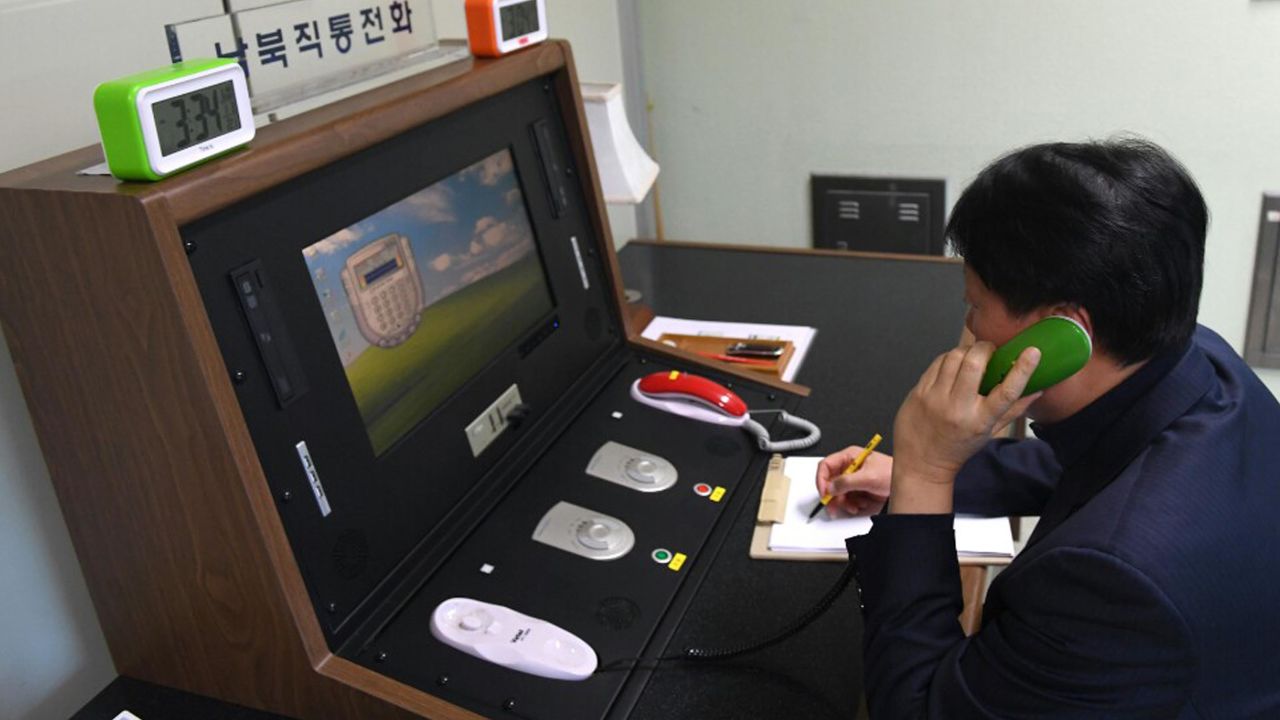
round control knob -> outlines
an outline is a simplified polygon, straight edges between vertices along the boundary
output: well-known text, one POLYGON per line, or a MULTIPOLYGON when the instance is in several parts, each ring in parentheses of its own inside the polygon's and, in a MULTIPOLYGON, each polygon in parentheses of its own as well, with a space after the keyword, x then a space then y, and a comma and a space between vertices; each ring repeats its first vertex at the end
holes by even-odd
POLYGON ((464 630, 469 631, 477 631, 483 629, 492 621, 488 614, 481 611, 473 611, 462 616, 459 620, 459 627, 464 630))
POLYGON ((598 550, 607 550, 615 543, 610 541, 614 530, 605 523, 595 520, 585 521, 579 525, 576 535, 578 542, 591 549, 598 550))
POLYGON ((629 477, 637 482, 649 484, 657 482, 659 466, 653 460, 642 458, 632 458, 627 461, 626 466, 626 472, 629 477))

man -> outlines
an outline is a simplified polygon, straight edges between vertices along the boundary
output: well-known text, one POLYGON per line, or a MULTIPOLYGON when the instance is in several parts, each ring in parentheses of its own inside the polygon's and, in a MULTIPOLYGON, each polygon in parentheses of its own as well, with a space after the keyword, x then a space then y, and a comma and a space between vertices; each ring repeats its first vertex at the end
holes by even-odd
POLYGON ((1125 140, 1102 143, 1041 145, 1014 152, 985 169, 959 199, 948 225, 948 238, 965 262, 967 326, 979 342, 939 356, 908 395, 894 423, 894 458, 878 454, 853 476, 838 476, 859 448, 849 448, 823 460, 817 483, 845 511, 877 513, 871 533, 847 541, 863 604, 867 700, 872 717, 1280 717, 1280 405, 1223 339, 1195 323, 1201 282, 1207 211, 1196 185, 1178 163, 1153 143, 1125 140), (956 619, 961 603, 952 524, 952 511, 1042 516, 1026 547, 989 587, 981 631, 966 639, 956 619), (1049 314, 1079 321, 1091 337, 1095 353, 1081 372, 1041 393, 1018 399, 1040 353, 1026 350, 1002 385, 983 397, 977 384, 994 347, 1049 314), (1035 440, 991 440, 993 431, 1024 410, 1034 421, 1035 440))

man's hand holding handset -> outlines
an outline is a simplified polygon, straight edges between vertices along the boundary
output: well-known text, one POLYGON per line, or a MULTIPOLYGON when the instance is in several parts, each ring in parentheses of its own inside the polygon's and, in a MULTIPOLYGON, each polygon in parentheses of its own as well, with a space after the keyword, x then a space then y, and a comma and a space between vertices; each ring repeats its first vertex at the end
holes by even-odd
POLYGON ((952 512, 954 479, 961 466, 999 430, 1019 416, 1040 397, 1040 392, 1022 397, 1023 390, 1040 361, 1040 351, 1032 346, 1023 351, 1005 379, 986 396, 979 394, 979 385, 995 346, 985 341, 958 347, 936 358, 900 406, 893 428, 894 457, 874 452, 857 472, 842 476, 842 471, 863 448, 854 445, 824 458, 818 469, 817 484, 820 494, 833 496, 828 506, 852 514, 878 514, 892 493, 891 513, 939 514, 952 512))

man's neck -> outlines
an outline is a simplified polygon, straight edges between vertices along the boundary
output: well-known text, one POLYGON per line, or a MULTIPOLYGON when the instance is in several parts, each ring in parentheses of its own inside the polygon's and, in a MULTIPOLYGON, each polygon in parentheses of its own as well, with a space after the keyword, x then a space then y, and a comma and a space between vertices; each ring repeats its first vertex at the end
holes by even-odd
POLYGON ((1105 355, 1097 353, 1081 371, 1046 391, 1040 400, 1033 404, 1029 413, 1032 418, 1042 423, 1055 423, 1070 417, 1086 407, 1119 385, 1145 365, 1145 361, 1123 366, 1105 355))

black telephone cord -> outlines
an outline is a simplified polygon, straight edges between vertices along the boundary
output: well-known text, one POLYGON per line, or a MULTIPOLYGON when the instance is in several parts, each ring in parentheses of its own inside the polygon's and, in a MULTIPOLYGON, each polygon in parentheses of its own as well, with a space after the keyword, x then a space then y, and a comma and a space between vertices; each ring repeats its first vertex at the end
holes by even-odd
MULTIPOLYGON (((854 576, 854 565, 850 561, 835 583, 815 605, 781 630, 762 640, 746 644, 721 648, 690 647, 676 653, 658 657, 651 660, 655 667, 659 663, 678 660, 691 661, 714 661, 725 660, 769 648, 796 634, 816 620, 830 608, 847 587, 854 576)), ((646 658, 632 658, 628 660, 619 660, 600 667, 596 672, 603 672, 622 669, 631 669, 644 662, 646 658), (630 662, 625 668, 617 665, 630 662)))

